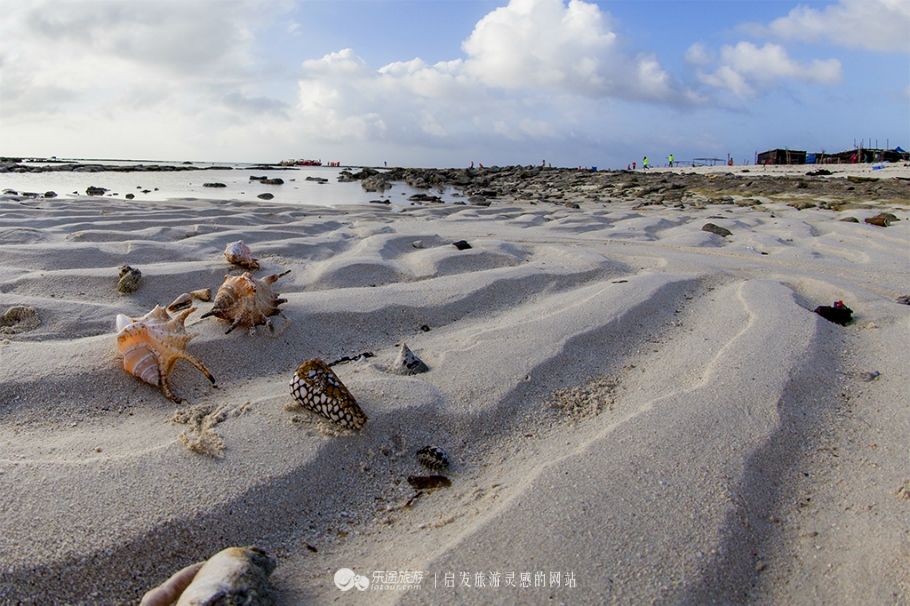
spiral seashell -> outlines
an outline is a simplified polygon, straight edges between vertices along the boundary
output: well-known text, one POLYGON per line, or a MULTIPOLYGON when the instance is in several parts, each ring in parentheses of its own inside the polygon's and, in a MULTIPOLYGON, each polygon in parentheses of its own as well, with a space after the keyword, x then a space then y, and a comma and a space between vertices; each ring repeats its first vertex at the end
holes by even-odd
POLYGON ((116 318, 118 352, 122 355, 124 370, 150 384, 158 386, 166 397, 178 403, 184 402, 170 390, 168 378, 177 360, 184 359, 194 366, 214 384, 215 380, 207 368, 198 360, 185 352, 188 343, 194 336, 185 332, 184 321, 197 308, 191 307, 172 317, 168 313, 163 307, 156 306, 151 312, 139 318, 132 318, 119 313, 116 318))
POLYGON ((224 256, 229 263, 236 265, 248 270, 255 271, 261 268, 257 259, 252 258, 251 249, 241 240, 227 244, 224 252, 224 256))
POLYGON ((449 465, 449 460, 445 451, 438 447, 430 446, 426 446, 417 451, 416 456, 419 463, 432 470, 441 471, 448 469, 449 465))
POLYGON ((176 601, 176 606, 212 606, 217 605, 273 606, 274 599, 268 578, 277 566, 275 558, 259 547, 230 547, 219 552, 206 561, 181 570, 161 585, 146 593, 139 606, 171 606, 176 601))
POLYGON ((291 392, 297 402, 305 408, 347 428, 360 430, 367 421, 367 417, 351 394, 334 372, 323 360, 315 358, 303 362, 297 369, 290 382, 291 392))
POLYGON ((232 323, 225 333, 229 333, 240 325, 251 329, 264 323, 272 330, 270 317, 279 313, 278 305, 287 301, 273 292, 271 285, 290 271, 280 274, 272 274, 260 280, 253 277, 251 273, 247 272, 240 276, 226 276, 223 283, 216 293, 212 309, 201 316, 203 318, 213 316, 232 323))
POLYGON ((430 368, 404 343, 402 343, 397 357, 389 368, 390 372, 403 375, 410 375, 428 372, 430 368))
POLYGON ((171 313, 185 309, 192 305, 192 297, 190 293, 182 293, 171 303, 167 306, 166 310, 171 313))
POLYGON ((211 301, 212 294, 210 288, 204 288, 191 291, 189 294, 195 299, 206 302, 211 301))

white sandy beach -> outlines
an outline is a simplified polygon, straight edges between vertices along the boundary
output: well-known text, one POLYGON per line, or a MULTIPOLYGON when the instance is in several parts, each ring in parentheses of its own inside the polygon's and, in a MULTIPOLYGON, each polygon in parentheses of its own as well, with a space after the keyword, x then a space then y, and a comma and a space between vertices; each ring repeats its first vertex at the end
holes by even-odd
MULTIPOLYGON (((511 199, 485 207, 449 205, 412 206, 401 212, 379 205, 320 208, 284 203, 23 199, 0 197, 0 314, 13 305, 34 307, 41 324, 27 331, 0 330, 0 604, 132 604, 168 575, 229 545, 261 545, 276 555, 277 604, 606 604, 910 604, 910 490, 907 346, 910 341, 910 307, 895 300, 910 293, 910 207, 860 200, 849 210, 796 209, 778 201, 682 208, 581 202, 579 209, 511 199), (218 287, 231 268, 221 254, 227 242, 248 242, 266 274, 292 270, 276 286, 286 300, 276 334, 233 332, 215 318, 199 319, 209 302, 189 318, 189 352, 207 364, 217 380, 216 389, 188 365, 179 365, 171 384, 190 406, 222 407, 227 417, 214 428, 226 444, 221 458, 190 452, 178 437, 187 427, 168 421, 179 407, 123 370, 116 353, 115 314, 138 316, 188 290, 218 287), (376 356, 333 367, 370 418, 362 432, 336 432, 312 413, 290 410, 289 378, 299 363, 314 356, 330 361, 364 352, 376 356), (363 574, 386 570, 425 572, 419 589, 341 593, 331 579, 342 566, 363 574), (416 495, 405 478, 423 472, 413 453, 427 444, 442 447, 452 460, 451 487, 416 495), (403 340, 431 367, 425 375, 399 376, 386 371, 403 340), (842 328, 811 311, 840 299, 856 312, 854 323, 842 328), (126 263, 143 271, 142 285, 132 296, 116 293, 117 267, 126 263), (884 209, 901 219, 885 229, 861 222, 884 209), (517 587, 489 587, 492 572, 515 574, 517 587), (727 238, 700 229, 708 221, 732 231, 727 238), (519 587, 522 572, 531 572, 531 587, 519 587), (548 582, 535 588, 534 574, 543 571, 548 582)), ((909 177, 910 169, 895 166, 863 176, 909 177)))

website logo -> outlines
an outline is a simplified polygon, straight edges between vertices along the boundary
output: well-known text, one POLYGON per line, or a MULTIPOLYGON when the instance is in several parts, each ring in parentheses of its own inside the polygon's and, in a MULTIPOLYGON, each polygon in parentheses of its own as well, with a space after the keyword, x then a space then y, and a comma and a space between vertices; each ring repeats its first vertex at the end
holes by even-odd
POLYGON ((355 587, 360 591, 364 591, 368 589, 370 585, 369 579, 365 576, 356 574, 354 571, 348 568, 341 568, 334 574, 334 581, 337 587, 342 591, 347 591, 355 587))

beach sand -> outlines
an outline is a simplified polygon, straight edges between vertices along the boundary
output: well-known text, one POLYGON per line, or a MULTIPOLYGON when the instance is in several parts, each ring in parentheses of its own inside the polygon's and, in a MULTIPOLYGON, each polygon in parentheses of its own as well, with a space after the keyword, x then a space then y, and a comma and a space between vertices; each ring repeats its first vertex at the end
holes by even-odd
MULTIPOLYGON (((907 345, 910 341, 910 307, 895 301, 910 292, 910 206, 864 200, 842 211, 794 208, 772 198, 742 206, 735 203, 673 206, 581 201, 578 209, 520 199, 498 200, 488 207, 463 205, 317 207, 208 201, 128 202, 102 198, 72 200, 0 198, 0 314, 13 305, 34 307, 41 322, 0 328, 0 604, 131 604, 173 572, 231 545, 259 544, 280 562, 272 578, 280 604, 328 603, 803 604, 910 603, 910 492, 907 345), (179 406, 124 371, 116 352, 115 314, 138 316, 188 290, 218 287, 231 268, 221 255, 226 243, 240 239, 250 245, 265 274, 291 270, 275 287, 287 301, 273 335, 262 328, 254 335, 199 316, 212 305, 204 302, 188 320, 189 352, 211 368, 217 388, 188 365, 178 365, 171 386, 189 402, 179 406), (333 367, 370 419, 360 432, 338 431, 312 413, 293 409, 288 382, 298 363, 316 356, 331 361, 365 352, 376 355, 333 367), (339 567, 369 576, 374 571, 424 571, 419 589, 341 593, 332 581, 339 567), (179 437, 188 427, 170 420, 176 412, 218 415, 221 456, 192 453, 179 437), (428 444, 447 451, 452 487, 417 493, 406 477, 430 472, 416 463, 415 452, 428 444), (430 372, 404 377, 387 371, 403 341, 428 364, 430 372), (854 322, 842 328, 811 311, 839 299, 855 311, 854 322), (142 270, 141 288, 130 296, 117 294, 117 267, 125 263, 142 270), (883 209, 901 219, 885 229, 862 222, 883 209), (701 230, 708 221, 732 231, 727 238, 701 230)), ((885 177, 910 175, 895 167, 885 177)))

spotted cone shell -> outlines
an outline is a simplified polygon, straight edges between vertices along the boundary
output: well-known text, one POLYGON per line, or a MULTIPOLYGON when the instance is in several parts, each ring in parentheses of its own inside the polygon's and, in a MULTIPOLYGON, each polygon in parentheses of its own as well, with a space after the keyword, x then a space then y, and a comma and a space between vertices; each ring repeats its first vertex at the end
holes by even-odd
POLYGON ((360 430, 367 421, 367 417, 352 395, 329 366, 321 359, 315 358, 303 362, 297 369, 290 382, 291 391, 294 397, 303 407, 347 428, 360 430))

